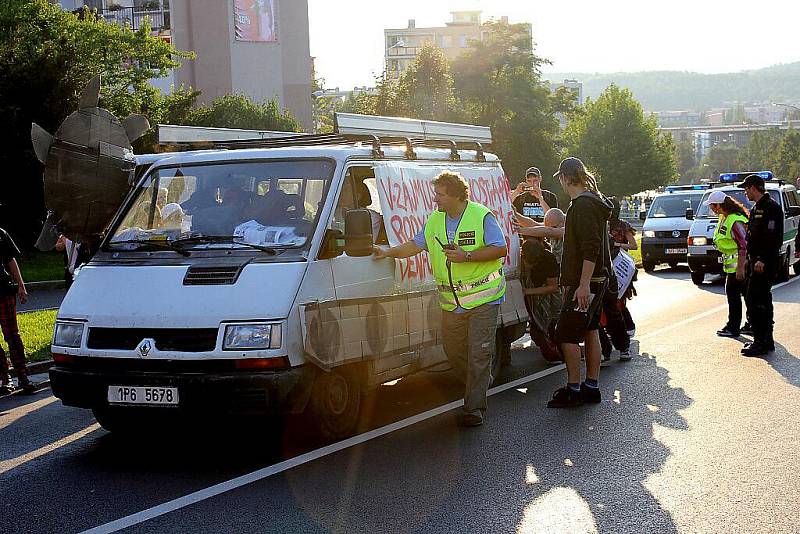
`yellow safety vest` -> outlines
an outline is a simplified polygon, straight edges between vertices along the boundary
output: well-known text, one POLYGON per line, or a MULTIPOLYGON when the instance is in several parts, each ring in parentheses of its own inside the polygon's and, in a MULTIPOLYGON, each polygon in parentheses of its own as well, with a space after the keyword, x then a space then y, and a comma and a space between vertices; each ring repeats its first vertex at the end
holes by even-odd
MULTIPOLYGON (((436 239, 445 244, 449 242, 446 229, 446 213, 437 210, 430 215, 425 227, 425 237, 433 273, 438 286, 440 306, 446 311, 454 311, 459 305, 465 309, 472 309, 484 304, 495 301, 505 294, 506 285, 502 258, 480 262, 448 263, 442 247, 436 239)), ((466 251, 472 251, 485 247, 484 234, 484 218, 492 212, 481 204, 469 201, 458 225, 453 243, 459 246, 466 251)))
POLYGON ((735 223, 740 222, 747 224, 748 220, 745 216, 738 214, 731 214, 727 216, 720 215, 718 224, 713 237, 714 246, 722 253, 723 263, 723 271, 726 273, 735 273, 738 261, 738 246, 732 235, 732 230, 735 223))

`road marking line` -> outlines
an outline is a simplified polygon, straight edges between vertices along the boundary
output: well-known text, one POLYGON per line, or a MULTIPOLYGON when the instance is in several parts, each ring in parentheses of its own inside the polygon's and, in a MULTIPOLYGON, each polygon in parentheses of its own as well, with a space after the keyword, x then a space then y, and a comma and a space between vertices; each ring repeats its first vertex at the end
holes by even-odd
MULTIPOLYGON (((636 339, 641 342, 647 339, 658 336, 662 334, 690 323, 704 318, 717 313, 728 308, 727 302, 725 303, 701 313, 678 322, 671 324, 653 332, 644 335, 636 339)), ((795 276, 793 279, 773 286, 773 290, 780 289, 800 279, 800 276, 795 276)))
POLYGON ((65 437, 53 443, 44 446, 36 450, 14 458, 0 462, 0 475, 19 466, 67 445, 80 439, 100 428, 99 424, 95 423, 86 428, 65 437))
MULTIPOLYGON (((84 534, 103 534, 112 533, 141 523, 252 483, 286 471, 290 469, 366 442, 434 417, 463 406, 463 399, 427 411, 385 426, 309 452, 273 465, 203 489, 167 502, 85 531, 84 534)), ((566 367, 562 364, 489 389, 488 395, 494 395, 516 387, 522 384, 540 379, 562 370, 566 367)))
MULTIPOLYGON (((321 448, 206 488, 85 531, 82 534, 109 534, 147 521, 269 477, 332 454, 375 439, 463 406, 463 400, 458 400, 385 426, 321 448)), ((565 365, 561 364, 502 385, 491 388, 488 392, 489 396, 494 395, 553 374, 565 369, 565 365)), ((640 341, 719 312, 728 306, 725 304, 679 322, 642 337, 640 341)), ((800 277, 796 277, 789 281, 777 285, 772 289, 779 289, 795 281, 800 277)))

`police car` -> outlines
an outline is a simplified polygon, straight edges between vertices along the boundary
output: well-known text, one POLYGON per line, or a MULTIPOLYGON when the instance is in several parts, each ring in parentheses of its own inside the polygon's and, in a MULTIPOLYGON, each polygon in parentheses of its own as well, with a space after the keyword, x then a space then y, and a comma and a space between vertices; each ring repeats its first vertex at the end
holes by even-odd
MULTIPOLYGON (((775 179, 771 171, 724 173, 719 175, 719 182, 713 184, 713 189, 722 191, 743 204, 748 209, 752 208, 753 203, 747 199, 744 190, 736 186, 751 174, 757 174, 765 180, 766 191, 782 208, 785 215, 783 244, 781 250, 781 266, 778 272, 778 280, 782 281, 789 278, 792 265, 796 274, 800 274, 800 261, 795 256, 795 240, 800 222, 800 196, 794 186, 781 180, 775 179)), ((687 241, 688 259, 692 281, 698 285, 703 282, 706 274, 722 274, 721 256, 713 244, 713 237, 719 219, 702 201, 698 209, 686 213, 686 218, 692 222, 687 241)), ((704 202, 711 191, 707 191, 703 197, 704 202)))
POLYGON ((670 186, 666 188, 665 192, 655 197, 644 219, 643 232, 641 244, 642 252, 642 263, 645 271, 652 271, 658 264, 667 263, 672 267, 687 261, 687 246, 686 242, 692 222, 686 219, 687 209, 697 210, 704 193, 711 186, 704 184, 699 185, 686 185, 670 186))

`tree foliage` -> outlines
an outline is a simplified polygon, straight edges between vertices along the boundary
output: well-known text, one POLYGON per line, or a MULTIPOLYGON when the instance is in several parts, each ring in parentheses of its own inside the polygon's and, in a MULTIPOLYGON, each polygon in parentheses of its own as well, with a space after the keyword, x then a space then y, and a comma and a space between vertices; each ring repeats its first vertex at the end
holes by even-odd
POLYGON ((792 129, 786 131, 774 130, 754 133, 745 147, 739 151, 737 160, 738 168, 743 171, 752 170, 772 170, 777 177, 791 181, 800 177, 800 131, 792 129))
POLYGON ((41 166, 35 159, 30 140, 31 123, 35 122, 53 133, 68 114, 75 111, 81 91, 92 77, 98 74, 103 76, 101 104, 122 118, 133 112, 141 112, 152 117, 161 114, 165 108, 190 96, 185 94, 163 97, 147 81, 177 67, 180 59, 192 57, 151 34, 146 23, 137 32, 98 19, 88 10, 81 18, 44 0, 3 0, 0 4, 0 115, 7 121, 0 134, 0 165, 6 169, 17 169, 15 175, 6 175, 6 182, 0 190, 0 222, 14 232, 23 245, 29 244, 38 231, 36 221, 44 218, 41 166))
POLYGON ((492 149, 502 158, 504 168, 509 176, 522 179, 526 168, 534 164, 544 171, 555 171, 559 157, 555 149, 558 123, 554 116, 554 102, 564 99, 552 100, 549 89, 541 80, 540 68, 549 62, 535 54, 526 24, 511 25, 504 22, 489 22, 484 25, 485 40, 470 42, 471 48, 454 60, 452 70, 455 83, 455 93, 471 123, 491 126, 494 139, 492 149))
POLYGON ((677 171, 680 177, 681 183, 693 183, 700 177, 696 177, 697 161, 695 149, 690 140, 683 139, 675 144, 675 156, 677 171))
POLYGON ((674 143, 671 135, 659 135, 654 118, 645 118, 640 104, 634 100, 631 91, 612 85, 596 101, 588 100, 583 109, 574 115, 565 132, 565 140, 570 154, 581 158, 599 179, 601 188, 604 192, 617 195, 629 195, 673 182, 677 175, 674 143))
POLYGON ((214 99, 210 105, 203 105, 189 112, 182 124, 202 126, 265 130, 298 132, 302 131, 296 120, 286 111, 281 109, 276 101, 254 102, 250 97, 240 94, 228 94, 214 99))

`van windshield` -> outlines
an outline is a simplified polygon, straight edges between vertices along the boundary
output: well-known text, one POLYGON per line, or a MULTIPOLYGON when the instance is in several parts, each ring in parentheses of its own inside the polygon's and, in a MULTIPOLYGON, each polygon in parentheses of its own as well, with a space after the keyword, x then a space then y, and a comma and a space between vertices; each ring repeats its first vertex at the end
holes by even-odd
POLYGON ((647 217, 659 218, 685 217, 686 208, 691 208, 696 211, 700 203, 701 195, 697 194, 671 194, 673 193, 660 196, 654 199, 647 217))
POLYGON ((182 248, 213 248, 219 246, 232 247, 237 243, 272 248, 302 247, 312 233, 322 204, 326 185, 335 167, 333 162, 321 160, 295 160, 287 161, 239 162, 155 169, 140 186, 138 195, 129 205, 108 243, 111 248, 127 250, 150 248, 156 244, 183 241, 182 248))
MULTIPOLYGON (((749 210, 754 203, 747 199, 746 195, 743 189, 738 188, 734 190, 725 190, 725 194, 733 198, 743 205, 749 210)), ((710 207, 701 203, 701 204, 696 213, 696 217, 701 218, 718 218, 718 215, 711 211, 710 207)), ((710 192, 707 192, 703 197, 703 201, 704 203, 710 193, 710 192)))

